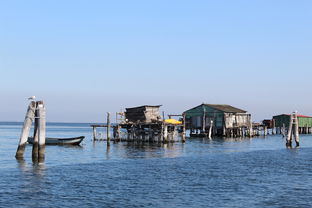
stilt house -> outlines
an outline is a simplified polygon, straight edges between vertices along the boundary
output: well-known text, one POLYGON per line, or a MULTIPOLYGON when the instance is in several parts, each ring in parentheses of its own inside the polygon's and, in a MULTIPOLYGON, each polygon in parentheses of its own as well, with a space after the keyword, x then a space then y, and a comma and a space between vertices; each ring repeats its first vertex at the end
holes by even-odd
POLYGON ((150 123, 157 122, 161 121, 161 117, 159 111, 159 109, 161 105, 154 105, 156 106, 149 105, 146 105, 137 107, 130 108, 126 108, 125 117, 127 123, 150 123))
MULTIPOLYGON (((299 133, 312 133, 312 117, 303 115, 297 115, 298 121, 299 133)), ((284 127, 289 128, 290 118, 291 115, 287 114, 283 114, 279 115, 273 116, 274 123, 275 125, 273 126, 279 130, 283 128, 284 127)))
POLYGON ((228 105, 212 104, 202 104, 198 106, 184 112, 186 120, 186 128, 191 130, 191 135, 198 134, 206 134, 211 125, 211 127, 214 135, 226 136, 227 135, 233 134, 233 131, 242 131, 242 129, 247 130, 251 125, 251 115, 246 113, 247 111, 228 105))

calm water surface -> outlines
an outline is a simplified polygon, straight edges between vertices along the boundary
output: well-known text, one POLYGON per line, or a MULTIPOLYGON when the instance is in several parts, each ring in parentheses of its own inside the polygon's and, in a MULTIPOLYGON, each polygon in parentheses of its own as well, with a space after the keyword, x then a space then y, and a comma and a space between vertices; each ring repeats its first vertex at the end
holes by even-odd
POLYGON ((105 142, 91 142, 92 131, 88 124, 64 124, 58 123, 48 124, 47 136, 68 137, 84 135, 86 138, 80 147, 46 146, 46 160, 44 164, 34 165, 31 160, 31 146, 27 146, 25 154, 25 161, 16 161, 14 157, 18 142, 21 128, 21 123, 0 123, 0 207, 7 207, 163 207, 312 207, 312 136, 301 136, 301 148, 287 149, 281 136, 270 136, 266 138, 240 139, 188 139, 186 144, 176 143, 167 145, 122 143, 112 144, 108 150, 105 142))

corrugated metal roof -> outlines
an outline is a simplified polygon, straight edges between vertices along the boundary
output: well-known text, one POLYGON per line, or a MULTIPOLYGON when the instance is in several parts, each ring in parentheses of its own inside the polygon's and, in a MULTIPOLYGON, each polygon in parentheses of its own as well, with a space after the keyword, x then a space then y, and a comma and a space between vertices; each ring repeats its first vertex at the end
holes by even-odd
POLYGON ((203 104, 205 105, 215 109, 229 113, 246 113, 247 111, 234 107, 230 105, 220 104, 203 104))

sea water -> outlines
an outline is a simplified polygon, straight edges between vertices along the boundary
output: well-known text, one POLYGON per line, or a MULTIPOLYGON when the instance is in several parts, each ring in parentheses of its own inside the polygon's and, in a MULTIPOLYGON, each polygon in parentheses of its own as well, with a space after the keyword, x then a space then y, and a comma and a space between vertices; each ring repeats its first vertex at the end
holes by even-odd
POLYGON ((265 137, 238 139, 225 139, 217 138, 211 139, 187 138, 187 142, 183 144, 179 142, 168 144, 154 144, 148 143, 142 144, 122 142, 116 144, 112 143, 108 149, 104 141, 92 142, 92 129, 89 124, 47 123, 47 136, 54 137, 71 137, 82 136, 86 137, 80 146, 46 146, 46 158, 44 164, 33 164, 31 158, 31 145, 27 145, 23 161, 18 161, 14 158, 22 126, 22 123, 11 123, 1 122, 0 127, 0 207, 81 207, 232 207, 312 207, 312 135, 301 135, 300 148, 285 148, 285 139, 280 135, 273 135, 265 137))

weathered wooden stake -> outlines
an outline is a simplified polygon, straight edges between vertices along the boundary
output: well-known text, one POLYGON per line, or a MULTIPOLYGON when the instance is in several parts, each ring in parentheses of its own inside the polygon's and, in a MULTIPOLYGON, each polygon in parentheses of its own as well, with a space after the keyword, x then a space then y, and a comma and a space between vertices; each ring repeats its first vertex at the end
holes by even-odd
POLYGON ((267 126, 264 126, 264 135, 266 138, 267 134, 267 126))
POLYGON ((110 126, 111 128, 110 119, 110 114, 111 113, 107 112, 107 145, 110 145, 110 126))
POLYGON ((117 136, 119 141, 121 141, 121 133, 120 128, 121 128, 119 124, 117 127, 117 136))
POLYGON ((97 140, 96 139, 96 137, 97 131, 96 133, 96 128, 97 127, 93 126, 93 141, 97 140))
POLYGON ((250 124, 249 129, 249 137, 253 137, 253 127, 251 118, 251 114, 250 116, 250 122, 249 126, 250 124))
POLYGON ((38 160, 39 162, 43 162, 45 158, 45 149, 46 131, 46 116, 45 107, 43 101, 38 101, 38 115, 39 119, 38 126, 38 141, 39 145, 38 152, 38 160))
POLYGON ((211 134, 212 136, 212 132, 213 120, 210 120, 210 123, 208 137, 210 139, 212 139, 211 134))
POLYGON ((292 142, 293 127, 293 115, 291 115, 290 118, 288 133, 286 141, 286 146, 291 146, 292 142))
POLYGON ((283 122, 282 131, 282 136, 285 137, 286 133, 286 131, 285 124, 283 122))
POLYGON ((24 154, 25 148, 28 138, 31 126, 34 119, 35 113, 36 103, 37 102, 33 101, 29 104, 27 111, 24 122, 22 130, 18 147, 16 153, 15 157, 18 159, 22 159, 24 154))
POLYGON ((38 109, 38 105, 36 102, 35 118, 34 127, 33 140, 32 157, 33 162, 38 162, 39 150, 39 127, 38 129, 39 122, 38 111, 37 107, 38 109))
POLYGON ((182 142, 184 143, 186 140, 186 131, 185 133, 186 129, 186 114, 183 114, 183 119, 182 134, 182 142))
POLYGON ((206 132, 206 121, 205 108, 203 114, 202 127, 202 133, 205 134, 206 132))
POLYGON ((166 125, 164 125, 164 142, 167 143, 168 141, 168 126, 166 125))

